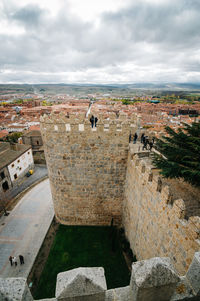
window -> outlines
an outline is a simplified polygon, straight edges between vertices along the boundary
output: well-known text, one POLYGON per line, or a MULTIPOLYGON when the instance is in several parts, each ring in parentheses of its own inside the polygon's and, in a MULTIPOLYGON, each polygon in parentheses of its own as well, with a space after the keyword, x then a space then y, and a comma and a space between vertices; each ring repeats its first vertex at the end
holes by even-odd
POLYGON ((5 191, 9 189, 9 186, 7 181, 5 181, 2 185, 3 191, 5 191))
POLYGON ((22 168, 20 166, 19 168, 20 172, 22 168))
POLYGON ((14 179, 17 179, 17 174, 14 174, 14 179))
POLYGON ((18 159, 17 161, 19 164, 20 160, 20 159, 18 159))
POLYGON ((30 152, 27 153, 30 154, 30 152))
POLYGON ((4 179, 5 178, 5 174, 6 173, 2 172, 1 172, 0 176, 1 174, 1 179, 4 179))
POLYGON ((14 167, 14 163, 10 166, 13 168, 14 167))
POLYGON ((39 141, 36 141, 37 145, 39 145, 39 141))

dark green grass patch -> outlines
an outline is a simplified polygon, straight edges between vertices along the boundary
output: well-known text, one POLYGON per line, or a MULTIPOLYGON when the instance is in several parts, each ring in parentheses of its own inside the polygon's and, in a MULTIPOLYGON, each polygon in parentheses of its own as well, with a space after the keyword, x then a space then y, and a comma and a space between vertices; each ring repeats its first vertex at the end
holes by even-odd
POLYGON ((116 236, 114 250, 113 252, 113 243, 111 231, 111 227, 98 227, 76 226, 66 226, 60 225, 43 271, 34 297, 35 299, 50 298, 55 296, 56 277, 58 273, 80 267, 104 267, 107 284, 108 289, 112 288, 125 286, 129 284, 130 274, 121 250, 117 234, 116 236))

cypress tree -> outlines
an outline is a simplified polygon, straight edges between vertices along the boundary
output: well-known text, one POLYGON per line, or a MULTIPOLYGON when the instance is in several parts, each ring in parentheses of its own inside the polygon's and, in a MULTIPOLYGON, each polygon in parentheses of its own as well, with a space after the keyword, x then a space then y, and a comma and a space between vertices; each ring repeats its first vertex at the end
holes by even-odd
POLYGON ((163 176, 167 178, 182 178, 186 181, 196 186, 200 186, 200 122, 194 122, 190 125, 184 123, 184 127, 182 129, 180 128, 176 131, 169 127, 166 127, 166 131, 169 136, 164 136, 160 139, 156 139, 156 148, 160 154, 154 153, 153 158, 153 163, 156 167, 160 169, 163 176))

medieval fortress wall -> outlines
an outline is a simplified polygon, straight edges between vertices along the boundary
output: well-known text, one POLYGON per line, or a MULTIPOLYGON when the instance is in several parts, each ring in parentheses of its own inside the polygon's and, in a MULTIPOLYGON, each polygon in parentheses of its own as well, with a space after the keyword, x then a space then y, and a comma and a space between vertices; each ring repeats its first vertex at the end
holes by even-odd
POLYGON ((56 217, 61 223, 71 225, 109 225, 113 217, 115 225, 123 226, 132 249, 138 260, 148 259, 157 256, 166 256, 170 258, 179 273, 183 275, 187 270, 193 258, 195 251, 199 251, 200 243, 200 216, 190 216, 188 220, 185 219, 186 211, 184 200, 180 199, 172 201, 168 186, 164 186, 156 170, 152 167, 150 158, 144 157, 144 153, 131 150, 133 145, 129 146, 129 132, 135 133, 137 124, 137 116, 132 116, 129 120, 125 114, 117 117, 111 114, 107 120, 102 115, 98 115, 97 127, 92 129, 89 120, 83 115, 72 115, 67 117, 62 114, 48 116, 44 116, 41 120, 41 127, 45 150, 56 217))
MULTIPOLYGON (((124 288, 107 289, 103 267, 85 268, 80 268, 60 273, 57 277, 55 297, 51 301, 84 301, 168 301, 188 300, 195 301, 200 300, 200 254, 199 250, 200 242, 200 216, 192 216, 193 211, 191 205, 189 209, 190 216, 189 218, 185 202, 181 199, 174 199, 171 194, 169 186, 163 184, 157 170, 152 167, 148 152, 142 152, 137 149, 138 145, 129 144, 129 133, 136 131, 137 117, 133 115, 129 120, 125 115, 111 116, 107 119, 99 115, 99 120, 96 128, 92 129, 88 120, 83 116, 54 115, 41 117, 41 127, 56 217, 62 224, 85 225, 109 225, 113 217, 115 224, 124 227, 132 249, 139 261, 132 263, 130 284, 124 288)), ((34 301, 26 282, 26 278, 0 278, 0 300, 34 301)), ((196 206, 198 202, 191 203, 196 206)), ((46 301, 51 299, 42 299, 46 301)))
POLYGON ((129 143, 129 133, 135 131, 136 123, 136 117, 134 114, 129 120, 122 114, 117 120, 115 115, 110 115, 108 119, 104 119, 102 115, 98 115, 97 128, 92 128, 88 119, 83 115, 72 115, 67 117, 62 114, 54 114, 50 116, 44 116, 41 121, 41 128, 51 187, 56 217, 61 223, 71 225, 110 225, 112 218, 115 225, 121 225, 122 211, 122 207, 126 175, 129 143))
POLYGON ((178 272, 182 275, 187 271, 195 252, 199 251, 200 247, 200 216, 190 216, 188 220, 185 219, 186 209, 185 203, 182 199, 172 200, 172 196, 170 192, 169 186, 162 184, 162 180, 157 171, 151 164, 150 158, 144 157, 142 153, 136 153, 129 151, 126 183, 125 196, 123 204, 123 223, 127 237, 130 242, 131 248, 136 255, 138 260, 148 259, 155 256, 164 257, 169 257, 178 272))
MULTIPOLYGON (((186 275, 179 276, 171 263, 170 259, 157 257, 133 263, 129 286, 111 289, 107 289, 104 268, 100 267, 84 268, 79 268, 59 273, 57 277, 55 294, 55 298, 47 299, 42 299, 39 301, 126 301, 178 301, 182 300, 187 301, 199 301, 200 295, 200 252, 196 252, 186 275)), ((0 278, 0 300, 5 301, 34 301, 25 278, 0 278)))

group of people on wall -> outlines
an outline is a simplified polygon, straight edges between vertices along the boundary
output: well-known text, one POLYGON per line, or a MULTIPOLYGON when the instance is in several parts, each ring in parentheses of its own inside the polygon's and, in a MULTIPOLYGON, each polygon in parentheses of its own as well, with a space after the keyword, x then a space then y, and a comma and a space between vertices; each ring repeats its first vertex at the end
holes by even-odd
POLYGON ((98 120, 98 119, 99 118, 95 117, 92 115, 90 119, 91 127, 93 128, 94 126, 95 128, 98 120))
MULTIPOLYGON (((154 136, 151 140, 146 134, 142 133, 140 138, 140 142, 143 144, 143 148, 141 149, 146 150, 144 149, 149 150, 151 151, 153 147, 155 140, 154 136)), ((130 144, 133 140, 134 145, 136 143, 138 138, 138 134, 136 132, 133 136, 130 132, 129 138, 129 142, 130 144)))
MULTIPOLYGON (((153 147, 155 140, 154 136, 151 140, 146 134, 142 133, 140 139, 141 143, 143 144, 143 148, 141 149, 146 150, 144 149, 149 150, 151 151, 153 147)), ((137 141, 138 137, 137 131, 133 136, 130 132, 129 138, 129 142, 130 144, 133 140, 134 145, 137 141)), ((92 115, 90 119, 91 126, 92 128, 96 127, 97 121, 98 123, 98 118, 93 115, 92 115)))

